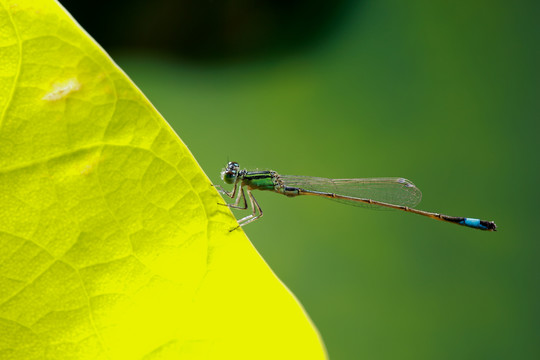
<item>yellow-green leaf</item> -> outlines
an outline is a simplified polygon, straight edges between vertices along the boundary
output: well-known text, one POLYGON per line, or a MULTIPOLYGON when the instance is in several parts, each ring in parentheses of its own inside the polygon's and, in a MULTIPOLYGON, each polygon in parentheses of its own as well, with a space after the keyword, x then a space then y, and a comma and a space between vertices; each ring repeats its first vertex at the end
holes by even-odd
POLYGON ((148 101, 95 43, 82 31, 56 2, 45 0, 6 1, 0 0, 0 359, 323 359, 325 352, 316 330, 299 304, 258 255, 241 230, 229 231, 236 223, 226 207, 217 205, 221 199, 188 150, 148 101))

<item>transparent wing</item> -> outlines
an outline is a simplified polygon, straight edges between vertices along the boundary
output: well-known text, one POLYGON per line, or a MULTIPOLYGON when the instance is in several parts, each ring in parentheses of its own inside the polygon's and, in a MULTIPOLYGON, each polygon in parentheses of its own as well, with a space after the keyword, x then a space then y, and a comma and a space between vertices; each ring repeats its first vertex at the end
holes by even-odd
MULTIPOLYGON (((285 186, 299 188, 306 190, 337 194, 362 199, 369 199, 396 205, 414 207, 421 201, 422 195, 421 191, 409 180, 402 178, 377 178, 355 179, 332 179, 304 176, 280 175, 279 177, 285 186)), ((331 199, 333 200, 351 205, 375 209, 385 209, 384 207, 366 204, 358 201, 339 199, 331 199)))

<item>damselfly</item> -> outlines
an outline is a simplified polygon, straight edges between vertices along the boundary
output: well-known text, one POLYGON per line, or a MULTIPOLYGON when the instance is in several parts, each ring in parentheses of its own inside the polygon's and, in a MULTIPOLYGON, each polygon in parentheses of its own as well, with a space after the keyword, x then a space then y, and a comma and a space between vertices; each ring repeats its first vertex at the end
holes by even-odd
POLYGON ((253 195, 251 190, 262 190, 271 191, 291 197, 303 195, 311 195, 323 197, 356 206, 362 206, 374 208, 388 208, 400 210, 447 222, 482 230, 496 231, 496 224, 492 221, 463 217, 455 217, 437 213, 414 209, 421 199, 423 193, 410 181, 403 178, 332 179, 304 176, 281 175, 274 171, 254 171, 240 170, 238 162, 229 162, 221 174, 225 183, 234 185, 233 190, 229 192, 219 186, 221 192, 232 198, 236 198, 234 204, 227 204, 230 208, 247 209, 246 192, 253 210, 251 214, 238 220, 239 226, 244 226, 262 217, 263 211, 253 195))

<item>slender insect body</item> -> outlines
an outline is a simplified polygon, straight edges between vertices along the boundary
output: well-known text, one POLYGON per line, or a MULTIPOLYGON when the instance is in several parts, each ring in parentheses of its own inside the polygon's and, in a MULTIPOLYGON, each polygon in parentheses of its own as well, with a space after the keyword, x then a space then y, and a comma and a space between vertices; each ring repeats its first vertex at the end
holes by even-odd
POLYGON ((229 193, 221 188, 222 192, 231 198, 235 198, 235 203, 226 205, 232 208, 247 209, 246 193, 252 209, 252 214, 238 220, 239 226, 243 226, 260 218, 263 214, 262 210, 252 194, 252 190, 273 191, 291 197, 302 195, 309 195, 318 196, 357 206, 367 206, 373 208, 387 208, 405 211, 434 219, 482 230, 497 231, 495 222, 472 218, 456 217, 420 210, 412 208, 420 202, 422 195, 419 189, 409 180, 402 178, 345 179, 333 179, 298 176, 280 175, 274 171, 255 171, 239 170, 239 164, 235 162, 229 162, 226 167, 221 173, 222 179, 228 184, 234 184, 233 190, 229 193))

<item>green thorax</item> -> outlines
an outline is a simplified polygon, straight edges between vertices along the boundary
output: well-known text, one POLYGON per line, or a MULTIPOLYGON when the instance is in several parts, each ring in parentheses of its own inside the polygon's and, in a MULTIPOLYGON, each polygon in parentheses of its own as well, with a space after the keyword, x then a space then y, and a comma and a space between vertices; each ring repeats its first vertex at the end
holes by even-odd
POLYGON ((276 173, 273 171, 258 171, 256 172, 247 172, 243 175, 242 179, 242 183, 248 186, 249 190, 269 190, 273 191, 276 190, 276 184, 277 186, 276 177, 276 173))

